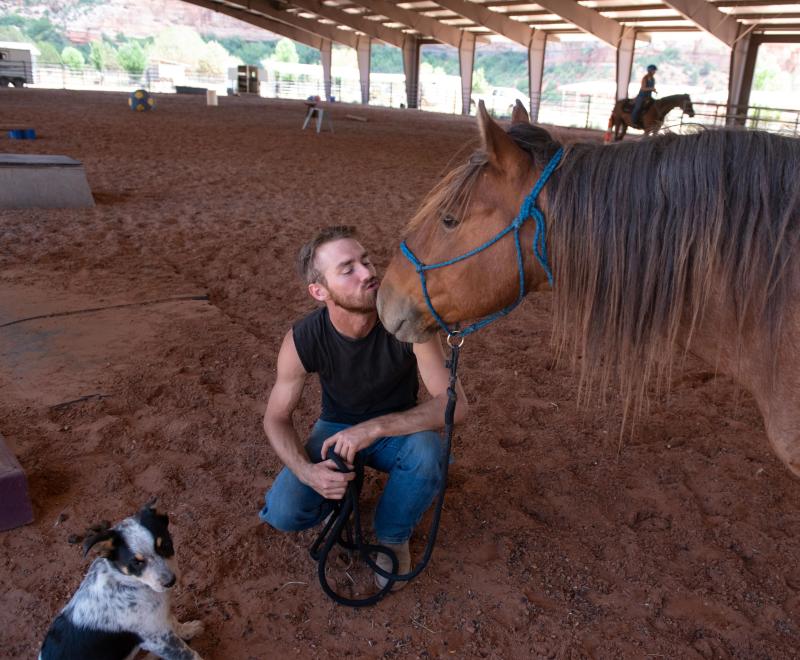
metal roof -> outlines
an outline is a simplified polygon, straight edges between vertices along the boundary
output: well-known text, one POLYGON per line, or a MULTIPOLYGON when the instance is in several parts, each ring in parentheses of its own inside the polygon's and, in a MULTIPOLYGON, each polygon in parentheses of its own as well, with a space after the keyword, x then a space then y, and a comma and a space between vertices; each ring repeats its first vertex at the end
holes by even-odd
POLYGON ((522 43, 536 30, 555 35, 584 32, 595 36, 612 45, 616 45, 623 31, 635 30, 640 37, 650 33, 706 31, 731 47, 747 33, 765 35, 787 35, 790 40, 800 38, 800 0, 646 0, 495 0, 412 0, 398 2, 394 0, 186 0, 243 19, 262 18, 337 41, 337 36, 349 34, 349 39, 363 34, 395 45, 406 35, 414 35, 426 42, 453 43, 463 31, 473 33, 481 42, 509 40, 522 43))

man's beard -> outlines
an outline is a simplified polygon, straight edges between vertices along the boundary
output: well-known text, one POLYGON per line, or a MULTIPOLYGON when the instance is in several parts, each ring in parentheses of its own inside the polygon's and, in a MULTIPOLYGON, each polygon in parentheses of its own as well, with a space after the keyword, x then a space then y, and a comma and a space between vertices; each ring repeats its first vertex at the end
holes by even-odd
POLYGON ((329 294, 333 302, 341 308, 351 313, 368 314, 376 311, 377 307, 377 296, 378 288, 362 291, 359 296, 341 297, 336 293, 329 289, 329 294))

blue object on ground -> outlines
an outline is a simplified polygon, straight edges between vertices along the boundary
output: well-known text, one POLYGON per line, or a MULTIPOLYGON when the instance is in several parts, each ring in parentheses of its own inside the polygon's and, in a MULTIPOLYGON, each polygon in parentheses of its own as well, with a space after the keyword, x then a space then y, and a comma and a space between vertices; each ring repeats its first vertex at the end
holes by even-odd
POLYGON ((36 139, 36 134, 35 129, 15 129, 9 130, 8 135, 9 139, 36 139))

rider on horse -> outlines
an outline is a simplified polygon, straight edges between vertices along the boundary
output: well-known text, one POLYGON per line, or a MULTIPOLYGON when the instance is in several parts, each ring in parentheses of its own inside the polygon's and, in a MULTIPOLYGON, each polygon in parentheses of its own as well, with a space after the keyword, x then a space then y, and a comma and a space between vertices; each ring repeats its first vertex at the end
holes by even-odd
POLYGON ((655 91, 655 80, 654 75, 657 69, 656 65, 650 64, 647 68, 647 74, 642 79, 639 93, 636 98, 633 110, 631 116, 631 125, 637 128, 642 128, 639 123, 640 116, 644 107, 645 101, 651 99, 652 95, 655 91))

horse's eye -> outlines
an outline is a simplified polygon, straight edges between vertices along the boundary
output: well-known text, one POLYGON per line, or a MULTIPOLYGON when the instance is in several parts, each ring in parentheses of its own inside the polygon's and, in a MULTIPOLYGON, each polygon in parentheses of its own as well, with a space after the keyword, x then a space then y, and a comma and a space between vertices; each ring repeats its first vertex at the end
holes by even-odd
POLYGON ((451 214, 446 214, 442 216, 442 224, 448 229, 452 229, 458 226, 459 221, 456 217, 451 214))

